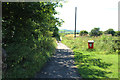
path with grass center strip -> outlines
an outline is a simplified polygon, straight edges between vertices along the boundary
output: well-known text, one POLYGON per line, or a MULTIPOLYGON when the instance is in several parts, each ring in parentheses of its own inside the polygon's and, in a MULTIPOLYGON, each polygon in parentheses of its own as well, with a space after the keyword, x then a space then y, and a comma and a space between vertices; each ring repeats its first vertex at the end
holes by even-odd
POLYGON ((56 50, 56 54, 52 57, 50 61, 48 62, 47 63, 43 69, 42 68, 41 72, 37 73, 38 74, 34 77, 37 78, 81 78, 77 71, 77 69, 74 63, 74 57, 73 53, 68 47, 61 43, 57 43, 58 45, 56 50))

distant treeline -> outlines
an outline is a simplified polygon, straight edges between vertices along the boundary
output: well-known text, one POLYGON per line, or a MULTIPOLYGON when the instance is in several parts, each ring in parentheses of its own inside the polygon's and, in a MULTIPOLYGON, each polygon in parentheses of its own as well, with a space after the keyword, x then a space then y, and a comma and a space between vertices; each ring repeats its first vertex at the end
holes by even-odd
MULTIPOLYGON (((81 36, 99 36, 103 34, 106 34, 114 36, 120 36, 120 31, 114 31, 114 29, 111 29, 111 28, 105 31, 100 31, 100 28, 95 28, 93 29, 89 32, 85 30, 80 31, 78 30, 77 29, 76 34, 79 34, 81 36)), ((59 33, 72 34, 74 34, 74 30, 59 30, 59 33)))
MULTIPOLYGON (((65 29, 63 30, 59 30, 59 33, 68 33, 73 34, 74 32, 74 30, 69 30, 65 29)), ((75 31, 78 33, 81 31, 79 30, 75 31)))

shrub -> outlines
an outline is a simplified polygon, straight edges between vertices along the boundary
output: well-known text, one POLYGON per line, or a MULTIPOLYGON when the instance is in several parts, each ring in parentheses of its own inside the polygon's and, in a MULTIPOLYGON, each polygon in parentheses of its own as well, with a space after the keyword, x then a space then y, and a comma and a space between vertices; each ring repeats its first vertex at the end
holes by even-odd
POLYGON ((83 31, 80 31, 79 35, 80 33, 80 37, 81 36, 87 35, 89 33, 85 30, 81 30, 83 31))
POLYGON ((108 34, 112 34, 113 37, 115 35, 115 31, 113 29, 109 29, 107 30, 103 33, 108 34))
POLYGON ((98 31, 101 29, 100 28, 94 28, 94 30, 93 28, 89 34, 91 36, 98 36, 102 35, 102 31, 98 31))
POLYGON ((115 36, 120 36, 120 31, 116 31, 115 34, 115 36))
POLYGON ((8 55, 6 62, 8 66, 7 69, 6 74, 3 74, 3 78, 29 78, 34 76, 36 72, 38 72, 47 60, 52 54, 55 50, 56 45, 55 45, 54 41, 55 41, 53 37, 52 38, 52 33, 55 33, 56 30, 54 30, 56 27, 61 25, 61 21, 59 21, 59 19, 54 17, 54 14, 58 14, 57 13, 54 8, 58 6, 58 3, 44 2, 40 2, 36 3, 32 2, 28 3, 12 3, 6 2, 2 4, 3 13, 2 18, 2 42, 3 40, 2 46, 6 51, 6 52, 8 55))

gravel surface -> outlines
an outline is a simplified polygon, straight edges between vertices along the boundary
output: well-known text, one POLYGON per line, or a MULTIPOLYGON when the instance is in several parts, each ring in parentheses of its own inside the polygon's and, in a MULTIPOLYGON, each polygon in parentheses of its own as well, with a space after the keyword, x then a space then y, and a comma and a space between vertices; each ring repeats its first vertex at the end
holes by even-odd
POLYGON ((56 53, 51 59, 39 73, 36 73, 38 74, 34 77, 37 78, 81 78, 76 69, 77 69, 74 63, 74 57, 72 52, 68 47, 61 43, 57 43, 58 45, 56 51, 56 53))

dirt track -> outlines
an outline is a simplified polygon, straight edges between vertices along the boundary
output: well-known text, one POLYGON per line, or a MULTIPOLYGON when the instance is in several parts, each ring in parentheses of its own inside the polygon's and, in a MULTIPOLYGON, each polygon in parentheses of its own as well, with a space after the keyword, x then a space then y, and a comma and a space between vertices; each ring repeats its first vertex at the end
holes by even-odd
POLYGON ((61 43, 57 43, 58 45, 56 51, 56 53, 46 65, 42 70, 42 71, 38 73, 35 77, 36 78, 81 78, 77 71, 76 72, 76 68, 74 64, 74 57, 72 52, 68 47, 61 43))

